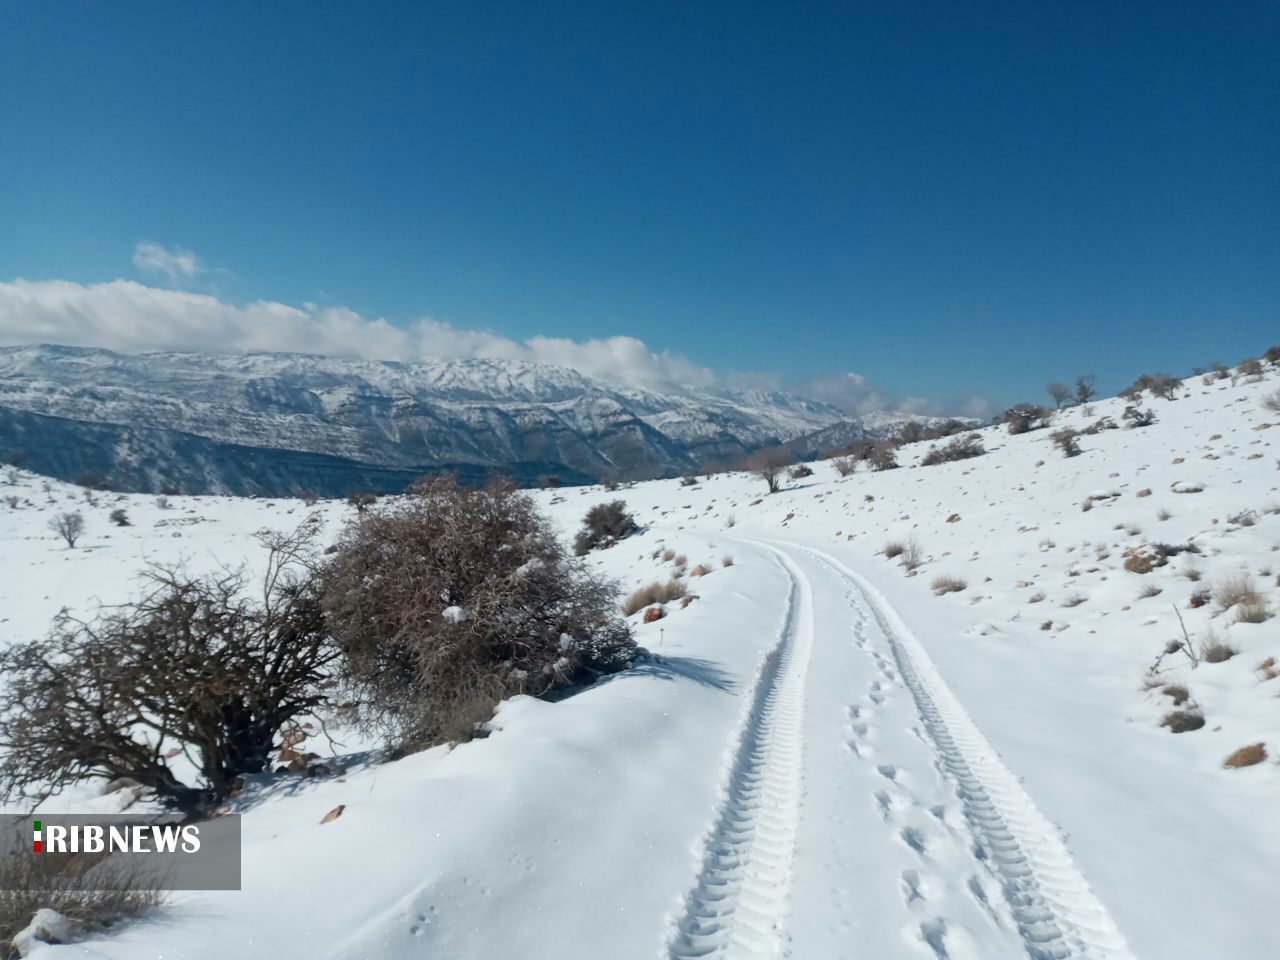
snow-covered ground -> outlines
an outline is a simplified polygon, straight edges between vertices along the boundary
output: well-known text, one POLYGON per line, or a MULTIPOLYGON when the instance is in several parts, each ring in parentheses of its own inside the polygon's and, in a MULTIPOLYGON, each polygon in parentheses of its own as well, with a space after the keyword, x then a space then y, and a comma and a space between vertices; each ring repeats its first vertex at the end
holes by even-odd
MULTIPOLYGON (((635 631, 656 659, 555 705, 523 698, 503 706, 487 739, 373 765, 347 740, 331 778, 261 777, 235 803, 244 815, 244 892, 176 894, 167 908, 93 943, 37 948, 33 956, 123 958, 639 958, 692 956, 968 960, 1009 957, 1269 958, 1280 954, 1272 907, 1280 864, 1280 681, 1258 665, 1280 654, 1280 618, 1244 623, 1214 603, 1191 607, 1193 593, 1245 572, 1273 615, 1280 612, 1279 417, 1261 404, 1280 384, 1274 373, 1261 383, 1190 381, 1175 401, 1151 400, 1155 425, 1082 437, 1083 454, 1064 459, 1044 429, 1020 436, 984 429, 985 456, 926 468, 914 465, 930 444, 903 448, 901 469, 840 477, 828 462, 773 496, 746 474, 644 484, 613 493, 583 487, 535 494, 567 536, 593 503, 624 498, 644 532, 588 559, 631 588, 672 574, 667 549, 711 570, 687 583, 698 599, 635 631), (1182 636, 1178 615, 1195 642, 1213 633, 1239 652, 1218 664, 1167 655, 1155 687, 1143 678, 1168 641, 1182 636), (1158 725, 1173 704, 1160 688, 1183 683, 1207 720, 1202 729, 1176 735, 1158 725), (1196 546, 1143 574, 1124 569, 1135 548, 1156 543, 1196 546), (923 560, 913 576, 882 552, 887 542, 916 540, 923 560), (1236 748, 1263 742, 1268 760, 1235 770, 1222 763, 1236 748), (965 589, 935 596, 935 577, 960 577, 965 589)), ((124 599, 146 561, 185 558, 194 568, 257 558, 254 530, 292 527, 310 511, 300 502, 227 499, 98 495, 91 506, 80 491, 18 471, 13 486, 0 484, 0 640, 39 637, 60 607, 124 599), (87 518, 86 534, 73 551, 46 528, 50 516, 74 507, 87 518), (114 508, 127 509, 131 527, 108 522, 114 508)), ((1060 413, 1053 429, 1121 415, 1122 400, 1060 413)), ((335 536, 350 507, 318 503, 325 538, 335 536)), ((64 808, 116 803, 86 790, 51 801, 64 808)))

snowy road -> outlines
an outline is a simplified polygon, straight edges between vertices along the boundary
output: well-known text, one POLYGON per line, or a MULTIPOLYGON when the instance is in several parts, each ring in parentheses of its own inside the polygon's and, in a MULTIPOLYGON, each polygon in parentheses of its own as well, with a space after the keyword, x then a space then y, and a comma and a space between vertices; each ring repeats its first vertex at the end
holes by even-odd
POLYGON ((704 840, 704 865, 669 936, 670 957, 880 958, 934 955, 938 960, 1091 958, 1117 960, 1133 957, 1119 932, 1072 861, 1057 829, 1044 818, 974 724, 898 616, 853 573, 825 554, 795 546, 756 544, 771 551, 791 581, 783 636, 766 665, 728 759, 724 801, 704 840))

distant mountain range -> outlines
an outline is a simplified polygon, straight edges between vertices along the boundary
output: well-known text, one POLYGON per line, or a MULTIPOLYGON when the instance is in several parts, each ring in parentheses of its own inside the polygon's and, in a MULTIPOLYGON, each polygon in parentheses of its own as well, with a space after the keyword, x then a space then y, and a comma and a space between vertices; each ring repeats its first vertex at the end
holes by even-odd
POLYGON ((669 476, 707 464, 732 463, 759 447, 804 437, 882 435, 911 417, 882 413, 866 424, 820 402, 773 390, 684 390, 666 393, 596 380, 566 368, 506 360, 444 360, 419 364, 342 359, 297 354, 117 353, 108 350, 42 345, 0 348, 0 451, 19 452, 28 468, 66 480, 96 473, 116 489, 153 492, 172 487, 191 493, 342 495, 347 489, 400 490, 420 474, 452 469, 469 481, 502 472, 527 485, 548 474, 568 484, 593 481, 612 474, 625 478, 669 476))

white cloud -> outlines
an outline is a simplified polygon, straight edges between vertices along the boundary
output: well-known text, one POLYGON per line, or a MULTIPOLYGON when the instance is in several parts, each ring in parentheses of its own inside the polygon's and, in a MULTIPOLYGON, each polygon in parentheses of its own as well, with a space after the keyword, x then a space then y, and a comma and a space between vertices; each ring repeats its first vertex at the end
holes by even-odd
MULTIPOLYGON (((24 281, 0 282, 0 344, 52 343, 104 348, 125 352, 200 350, 227 353, 258 351, 292 352, 406 362, 468 358, 517 360, 568 367, 591 377, 658 390, 685 388, 785 389, 781 378, 771 373, 716 373, 668 350, 656 351, 635 337, 619 336, 578 341, 566 338, 534 337, 521 342, 486 331, 461 329, 426 317, 402 328, 380 318, 370 319, 346 307, 309 304, 297 307, 274 301, 256 301, 238 305, 206 293, 160 288, 124 279, 89 285, 68 281, 24 281)), ((923 397, 898 397, 853 372, 818 379, 793 390, 854 415, 886 410, 917 414, 959 412, 979 417, 988 416, 992 405, 983 397, 968 397, 946 409, 923 397)), ((140 244, 134 258, 178 281, 196 279, 210 273, 190 251, 170 251, 152 244, 140 244)))
POLYGON ((139 241, 135 246, 132 261, 136 269, 145 276, 151 276, 164 281, 170 286, 185 286, 205 273, 206 269, 194 252, 177 247, 170 249, 156 243, 147 241, 139 241))
POLYGON ((888 411, 915 416, 942 416, 955 415, 984 419, 990 416, 994 409, 994 404, 989 398, 978 395, 967 396, 955 403, 942 403, 934 399, 917 396, 900 397, 874 384, 861 374, 849 372, 819 378, 800 387, 796 392, 827 403, 848 414, 863 415, 878 411, 888 411))
MULTIPOLYGON (((669 351, 653 351, 640 339, 623 336, 577 341, 565 338, 535 337, 522 342, 482 331, 465 330, 425 318, 404 329, 380 319, 369 319, 347 308, 307 304, 300 308, 273 301, 257 301, 238 306, 206 294, 157 288, 124 279, 89 286, 69 281, 18 281, 0 284, 0 343, 21 344, 45 342, 135 352, 162 350, 207 350, 230 353, 252 351, 295 352, 399 361, 468 358, 512 359, 570 367, 586 375, 658 389, 713 385, 717 379, 711 371, 669 351)), ((179 263, 176 276, 193 276, 179 263)), ((197 260, 189 269, 203 271, 197 260)))

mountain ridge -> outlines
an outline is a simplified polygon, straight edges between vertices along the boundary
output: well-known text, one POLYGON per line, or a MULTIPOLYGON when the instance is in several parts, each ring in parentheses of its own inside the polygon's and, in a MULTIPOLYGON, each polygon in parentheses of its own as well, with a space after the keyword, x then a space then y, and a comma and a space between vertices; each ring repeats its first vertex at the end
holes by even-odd
POLYGON ((125 354, 105 349, 48 345, 0 347, 0 449, 21 452, 33 468, 69 480, 84 472, 101 475, 120 488, 147 492, 173 486, 188 492, 279 495, 305 490, 335 496, 350 488, 398 489, 402 478, 446 469, 477 477, 504 472, 531 484, 539 471, 573 484, 609 475, 636 478, 674 475, 703 465, 732 463, 753 450, 857 419, 821 402, 780 390, 681 388, 665 391, 596 379, 570 368, 506 359, 444 359, 415 363, 350 359, 291 353, 222 354, 196 351, 125 354), (251 471, 236 461, 256 463, 251 471))

